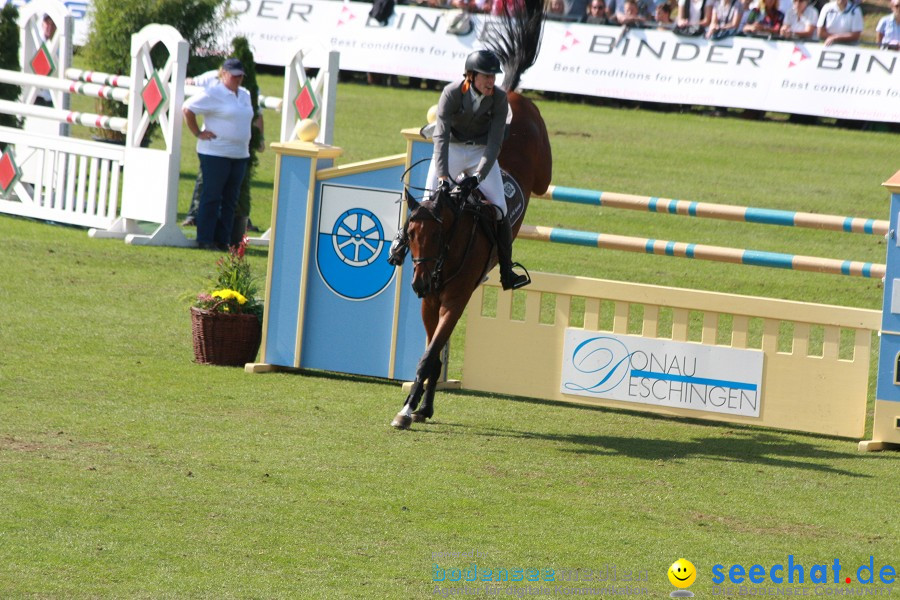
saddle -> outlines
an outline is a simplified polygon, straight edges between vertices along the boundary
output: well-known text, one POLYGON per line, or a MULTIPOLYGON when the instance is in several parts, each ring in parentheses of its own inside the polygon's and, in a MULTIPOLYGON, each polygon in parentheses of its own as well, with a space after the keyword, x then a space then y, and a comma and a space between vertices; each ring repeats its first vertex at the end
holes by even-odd
MULTIPOLYGON (((525 203, 524 195, 518 183, 505 171, 501 169, 504 195, 507 206, 507 213, 511 226, 514 227, 523 218, 525 203)), ((468 207, 478 215, 480 221, 486 220, 495 221, 498 213, 488 201, 480 189, 476 189, 470 196, 463 201, 463 206, 468 207)), ((491 223, 491 230, 495 231, 496 227, 491 223)))

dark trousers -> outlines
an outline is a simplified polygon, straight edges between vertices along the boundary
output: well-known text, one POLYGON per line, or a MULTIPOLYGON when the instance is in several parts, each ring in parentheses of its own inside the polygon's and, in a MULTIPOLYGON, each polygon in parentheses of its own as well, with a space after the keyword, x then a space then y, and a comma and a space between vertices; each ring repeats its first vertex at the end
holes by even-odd
POLYGON ((202 154, 198 154, 203 180, 201 196, 196 219, 198 244, 217 244, 225 246, 230 244, 235 209, 248 162, 248 158, 234 159, 202 154))

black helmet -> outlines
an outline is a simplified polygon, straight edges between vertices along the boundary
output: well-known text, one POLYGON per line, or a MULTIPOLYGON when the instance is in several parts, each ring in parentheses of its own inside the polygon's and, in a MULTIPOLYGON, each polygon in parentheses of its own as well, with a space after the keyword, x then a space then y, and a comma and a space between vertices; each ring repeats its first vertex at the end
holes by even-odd
POLYGON ((466 59, 465 68, 466 72, 473 71, 485 74, 497 74, 502 72, 500 61, 496 54, 489 50, 478 50, 470 53, 466 59))

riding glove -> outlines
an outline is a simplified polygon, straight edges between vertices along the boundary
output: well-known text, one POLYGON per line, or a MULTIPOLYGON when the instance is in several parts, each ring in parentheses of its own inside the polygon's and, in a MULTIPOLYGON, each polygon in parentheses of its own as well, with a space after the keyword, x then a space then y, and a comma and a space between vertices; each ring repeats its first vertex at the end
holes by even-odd
POLYGON ((472 175, 466 177, 460 181, 458 185, 460 189, 461 193, 463 197, 467 197, 471 192, 478 188, 480 181, 477 176, 472 175))

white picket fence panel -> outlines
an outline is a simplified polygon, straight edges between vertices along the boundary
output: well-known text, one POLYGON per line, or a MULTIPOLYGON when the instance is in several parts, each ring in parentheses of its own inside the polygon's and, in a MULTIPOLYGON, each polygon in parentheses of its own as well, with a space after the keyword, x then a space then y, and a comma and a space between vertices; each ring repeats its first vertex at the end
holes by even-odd
POLYGON ((125 155, 124 147, 86 140, 26 132, 0 126, 0 139, 26 149, 25 154, 15 153, 16 162, 22 170, 28 169, 35 175, 32 181, 19 180, 14 186, 15 199, 0 199, 0 212, 21 216, 95 228, 109 228, 119 217, 118 209, 122 167, 125 155))

